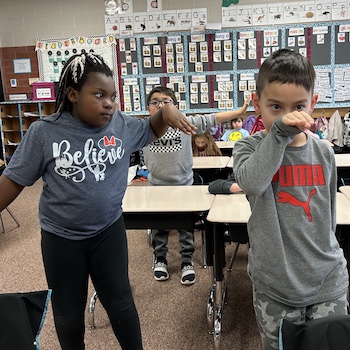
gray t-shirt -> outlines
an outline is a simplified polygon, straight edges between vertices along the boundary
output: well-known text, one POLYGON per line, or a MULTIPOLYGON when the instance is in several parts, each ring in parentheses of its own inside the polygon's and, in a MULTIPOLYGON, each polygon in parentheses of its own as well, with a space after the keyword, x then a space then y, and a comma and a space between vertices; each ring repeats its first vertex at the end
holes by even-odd
POLYGON ((336 222, 336 179, 337 175, 333 150, 319 139, 309 136, 305 145, 298 147, 288 146, 292 137, 301 131, 293 127, 284 125, 278 118, 273 124, 269 133, 265 135, 262 131, 246 138, 237 141, 233 150, 234 164, 233 170, 239 185, 246 194, 249 201, 252 213, 248 223, 249 243, 250 243, 248 272, 256 288, 275 300, 294 307, 301 307, 335 299, 345 294, 348 287, 348 275, 345 258, 335 236, 336 222))
MULTIPOLYGON (((148 176, 148 180, 151 185, 192 185, 193 181, 193 174, 192 167, 193 163, 192 142, 191 136, 180 131, 169 128, 167 132, 159 139, 153 142, 148 146, 143 149, 144 158, 145 164, 149 172, 148 176)), ((199 129, 195 131, 199 134, 204 133, 207 129, 216 125, 216 121, 215 114, 186 116, 189 121, 199 129)))
POLYGON ((142 119, 128 116, 117 111, 109 123, 103 127, 93 127, 73 118, 69 113, 65 112, 58 118, 55 114, 32 124, 17 149, 4 173, 9 178, 20 185, 29 186, 41 177, 43 181, 43 189, 40 200, 39 209, 39 216, 41 227, 47 231, 72 240, 79 240, 94 236, 118 220, 122 213, 122 201, 126 188, 130 154, 151 142, 153 134, 148 118, 142 119))

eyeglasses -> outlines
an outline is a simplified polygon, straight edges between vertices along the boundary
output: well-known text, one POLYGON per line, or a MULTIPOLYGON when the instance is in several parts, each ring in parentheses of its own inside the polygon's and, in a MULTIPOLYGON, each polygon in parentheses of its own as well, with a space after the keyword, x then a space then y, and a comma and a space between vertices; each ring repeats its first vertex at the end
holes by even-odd
POLYGON ((171 100, 152 100, 148 102, 148 106, 149 105, 153 107, 158 107, 161 102, 162 104, 163 105, 172 104, 175 102, 171 100))

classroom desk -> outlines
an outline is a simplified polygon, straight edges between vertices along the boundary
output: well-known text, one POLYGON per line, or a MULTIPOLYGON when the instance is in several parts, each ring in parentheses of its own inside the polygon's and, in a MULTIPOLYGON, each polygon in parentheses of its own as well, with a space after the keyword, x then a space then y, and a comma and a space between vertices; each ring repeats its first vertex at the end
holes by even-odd
POLYGON ((201 157, 193 157, 193 165, 192 169, 195 170, 200 170, 207 169, 205 170, 212 169, 224 169, 227 165, 230 159, 230 157, 226 156, 205 156, 201 157))
POLYGON ((207 185, 211 182, 219 178, 228 178, 229 174, 226 167, 230 157, 226 156, 205 156, 203 157, 193 157, 193 167, 192 167, 194 174, 194 178, 195 184, 207 185))
MULTIPOLYGON (((146 185, 142 186, 128 185, 122 203, 124 223, 127 229, 182 229, 193 230, 198 221, 204 222, 206 216, 214 199, 214 195, 208 192, 208 186, 150 186, 146 185)), ((90 299, 88 310, 88 321, 90 329, 95 328, 94 312, 96 300, 98 296, 95 291, 90 299)), ((202 226, 202 242, 203 264, 206 265, 206 245, 203 224, 202 226)))
POLYGON ((215 141, 216 145, 221 149, 223 148, 232 149, 234 146, 236 142, 237 141, 215 141))
MULTIPOLYGON (((224 305, 226 293, 226 286, 224 269, 226 265, 225 260, 225 245, 224 232, 230 225, 235 229, 240 230, 239 235, 235 236, 234 231, 232 239, 237 242, 246 243, 245 239, 242 235, 242 227, 246 227, 251 212, 249 203, 244 193, 228 195, 216 195, 206 219, 207 223, 206 233, 207 268, 210 274, 210 289, 208 297, 207 310, 207 317, 209 329, 213 332, 215 349, 220 349, 223 305, 224 305)), ((350 202, 343 193, 337 192, 336 220, 338 225, 345 227, 348 235, 350 222, 349 207, 350 209, 350 202)))
MULTIPOLYGON (((211 206, 214 196, 208 192, 208 186, 203 185, 193 186, 135 186, 129 185, 126 190, 122 205, 125 225, 127 229, 180 229, 193 230, 197 221, 204 221, 204 220, 211 206)), ((203 265, 206 265, 206 248, 204 230, 202 232, 203 265)))
POLYGON ((237 141, 215 141, 216 144, 221 151, 223 156, 232 156, 232 150, 236 142, 237 141))
POLYGON ((221 335, 222 315, 226 292, 226 284, 224 276, 225 258, 225 242, 224 233, 227 228, 227 224, 246 226, 250 216, 250 207, 245 195, 241 193, 229 195, 216 195, 206 219, 207 223, 205 232, 206 238, 206 245, 207 267, 209 274, 210 284, 210 288, 207 305, 207 318, 209 331, 213 333, 214 339, 214 345, 215 349, 220 349, 221 335))

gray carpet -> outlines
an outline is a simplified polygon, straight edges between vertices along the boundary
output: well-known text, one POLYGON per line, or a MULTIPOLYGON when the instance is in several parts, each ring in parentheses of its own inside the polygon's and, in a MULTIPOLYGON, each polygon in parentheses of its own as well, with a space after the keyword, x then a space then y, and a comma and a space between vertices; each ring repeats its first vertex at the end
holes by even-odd
MULTIPOLYGON (((146 230, 129 230, 128 234, 129 254, 129 274, 140 319, 145 350, 165 350, 196 349, 201 350, 214 349, 213 335, 208 334, 206 315, 206 308, 209 289, 209 280, 208 271, 202 268, 201 235, 199 231, 195 233, 196 250, 194 256, 197 280, 193 286, 183 286, 180 282, 180 261, 178 235, 175 230, 170 234, 168 259, 170 278, 167 282, 158 282, 153 279, 151 265, 152 251, 148 245, 146 230)), ((5 235, 0 232, 0 293, 35 291, 47 288, 40 251, 40 230, 38 222, 37 213, 41 182, 39 181, 33 186, 25 189, 10 207, 22 225, 18 228, 6 211, 2 213, 6 229, 5 235)), ((253 311, 251 284, 246 272, 247 260, 247 245, 241 245, 234 263, 233 271, 228 274, 228 285, 227 304, 224 308, 221 349, 250 350, 262 349, 253 311)), ((114 336, 104 309, 97 300, 95 315, 96 329, 90 330, 87 323, 85 340, 87 350, 103 350, 120 349, 114 336)), ((50 308, 41 333, 40 340, 42 350, 60 350, 53 323, 52 312, 50 308)), ((234 246, 229 244, 226 249, 228 255, 232 253, 234 246)), ((90 284, 90 295, 95 291, 90 284)))

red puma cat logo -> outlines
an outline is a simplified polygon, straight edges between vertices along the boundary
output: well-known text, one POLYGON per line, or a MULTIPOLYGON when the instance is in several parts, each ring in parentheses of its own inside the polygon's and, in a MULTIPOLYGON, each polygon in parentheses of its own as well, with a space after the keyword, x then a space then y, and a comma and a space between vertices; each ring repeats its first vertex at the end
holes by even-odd
POLYGON ((312 196, 317 192, 316 189, 315 189, 310 192, 310 193, 306 202, 301 201, 289 193, 284 191, 279 191, 278 196, 277 202, 282 203, 289 203, 294 206, 299 206, 303 208, 310 222, 312 221, 312 218, 310 208, 310 201, 312 196))

